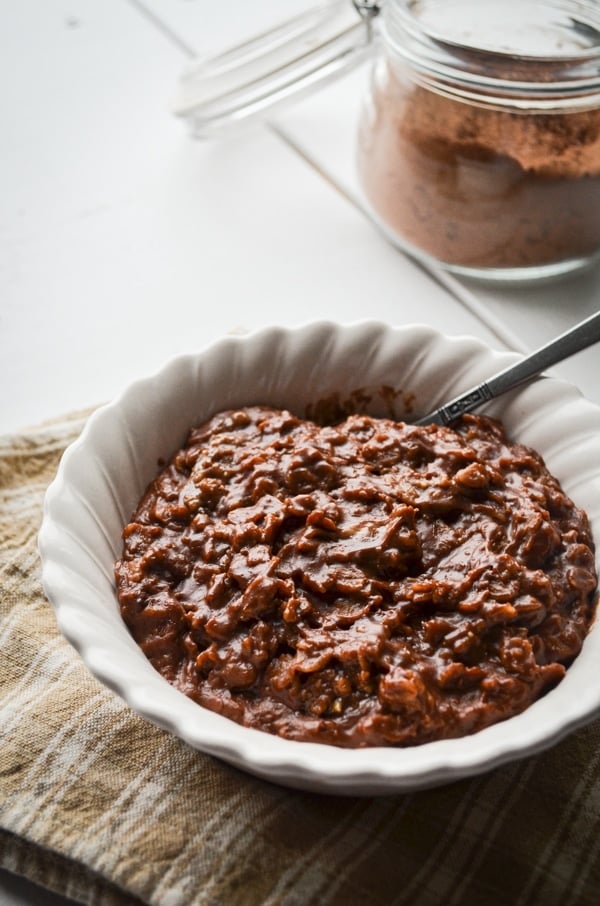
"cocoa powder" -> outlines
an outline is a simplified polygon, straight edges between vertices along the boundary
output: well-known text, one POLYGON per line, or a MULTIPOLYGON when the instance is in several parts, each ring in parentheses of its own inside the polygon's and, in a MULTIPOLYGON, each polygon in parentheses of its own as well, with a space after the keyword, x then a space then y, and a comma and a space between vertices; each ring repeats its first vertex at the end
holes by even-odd
POLYGON ((386 77, 377 81, 369 112, 363 118, 359 143, 359 169, 366 196, 377 217, 401 242, 448 264, 474 268, 525 268, 592 256, 600 247, 600 109, 567 112, 518 112, 492 103, 472 104, 398 78, 388 66, 386 77))

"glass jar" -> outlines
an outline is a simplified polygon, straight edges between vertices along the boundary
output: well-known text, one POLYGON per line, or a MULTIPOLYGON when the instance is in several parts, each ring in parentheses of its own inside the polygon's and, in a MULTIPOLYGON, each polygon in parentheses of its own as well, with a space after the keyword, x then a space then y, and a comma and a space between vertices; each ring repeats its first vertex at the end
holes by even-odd
POLYGON ((468 276, 508 279, 542 278, 571 270, 588 263, 600 249, 600 5, 562 0, 551 2, 468 0, 387 0, 381 19, 381 52, 372 74, 369 96, 361 117, 358 161, 360 179, 371 213, 394 243, 468 276))
POLYGON ((358 137, 358 170, 365 206, 385 234, 400 248, 458 273, 486 279, 523 280, 554 276, 589 264, 600 252, 600 4, 595 0, 375 0, 334 0, 321 6, 314 32, 307 36, 305 20, 291 39, 289 27, 281 41, 270 34, 240 48, 244 61, 236 54, 224 56, 227 93, 214 86, 215 65, 201 72, 191 99, 198 102, 198 85, 214 85, 195 112, 196 133, 267 110, 361 62, 367 53, 375 58, 367 99, 363 106, 358 137), (356 21, 340 26, 341 16, 353 15, 356 21))

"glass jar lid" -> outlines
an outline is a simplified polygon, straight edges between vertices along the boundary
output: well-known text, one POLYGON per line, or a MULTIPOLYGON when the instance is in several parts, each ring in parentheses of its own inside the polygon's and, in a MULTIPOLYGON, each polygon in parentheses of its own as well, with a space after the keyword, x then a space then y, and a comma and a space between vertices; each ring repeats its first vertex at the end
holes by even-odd
POLYGON ((359 65, 372 53, 373 39, 372 21, 379 11, 380 5, 376 0, 328 0, 309 9, 304 13, 215 57, 193 61, 181 76, 174 112, 188 122, 195 138, 209 137, 261 117, 337 78, 359 65))

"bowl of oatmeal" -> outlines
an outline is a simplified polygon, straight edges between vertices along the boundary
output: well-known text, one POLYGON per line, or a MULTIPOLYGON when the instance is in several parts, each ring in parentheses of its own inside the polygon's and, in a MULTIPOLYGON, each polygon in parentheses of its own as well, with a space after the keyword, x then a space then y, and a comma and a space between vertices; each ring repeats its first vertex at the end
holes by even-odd
POLYGON ((594 539, 600 532, 600 410, 565 382, 546 376, 446 428, 412 424, 421 415, 514 360, 470 337, 447 337, 422 324, 396 328, 373 322, 349 325, 321 322, 294 329, 274 328, 217 342, 194 354, 180 356, 96 412, 66 454, 47 496, 40 540, 44 585, 62 630, 95 675, 120 694, 137 713, 208 753, 273 782, 319 791, 373 794, 422 788, 476 773, 545 748, 596 714, 600 700, 594 677, 600 641, 594 621, 597 566, 594 539))

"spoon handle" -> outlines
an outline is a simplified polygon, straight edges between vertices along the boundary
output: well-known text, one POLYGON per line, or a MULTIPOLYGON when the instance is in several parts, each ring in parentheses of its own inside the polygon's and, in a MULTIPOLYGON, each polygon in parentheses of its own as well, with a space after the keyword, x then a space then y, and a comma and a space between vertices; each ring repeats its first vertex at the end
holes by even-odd
POLYGON ((417 425, 433 424, 447 425, 463 413, 471 411, 480 405, 526 382, 552 366, 600 340, 600 310, 539 349, 485 381, 450 401, 427 416, 417 421, 417 425))

